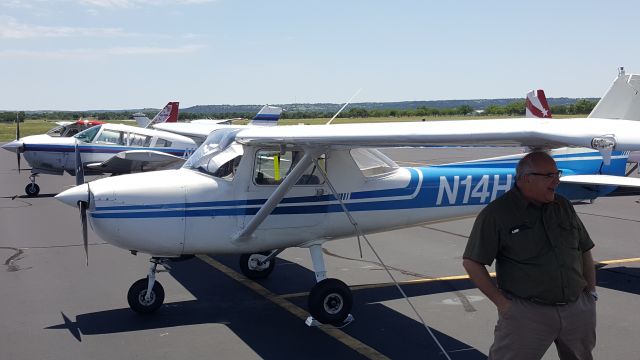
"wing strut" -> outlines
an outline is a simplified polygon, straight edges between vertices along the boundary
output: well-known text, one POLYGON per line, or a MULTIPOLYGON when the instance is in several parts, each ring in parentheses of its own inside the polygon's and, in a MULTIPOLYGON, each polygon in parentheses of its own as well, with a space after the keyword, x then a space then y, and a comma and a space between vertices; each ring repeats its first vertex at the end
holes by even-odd
POLYGON ((256 214, 245 227, 234 236, 233 241, 243 241, 248 240, 258 227, 272 212, 292 187, 300 179, 304 172, 311 164, 313 160, 322 153, 323 149, 319 148, 315 148, 311 149, 306 149, 302 158, 295 166, 282 182, 275 190, 256 214))
POLYGON ((339 203, 350 222, 353 226, 359 238, 362 237, 368 245, 378 260, 394 283, 401 294, 405 299, 411 308, 427 330, 429 334, 439 348, 447 359, 451 360, 449 355, 435 335, 414 306, 395 278, 390 271, 388 266, 385 264, 364 233, 361 232, 355 219, 351 214, 328 177, 324 169, 318 165, 317 158, 313 158, 313 161, 332 193, 339 203))

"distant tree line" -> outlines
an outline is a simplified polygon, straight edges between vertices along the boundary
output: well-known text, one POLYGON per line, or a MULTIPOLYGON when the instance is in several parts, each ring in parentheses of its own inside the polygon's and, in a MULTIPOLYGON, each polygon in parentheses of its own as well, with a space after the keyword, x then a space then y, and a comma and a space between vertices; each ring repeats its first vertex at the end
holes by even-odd
MULTIPOLYGON (((422 106, 412 109, 401 110, 387 109, 377 109, 371 110, 355 107, 339 113, 338 118, 398 117, 461 116, 470 115, 525 116, 525 100, 513 102, 503 106, 497 105, 491 105, 478 114, 469 104, 453 108, 433 108, 422 106)), ((39 113, 28 113, 21 112, 0 112, 0 122, 15 122, 17 116, 22 122, 26 119, 41 119, 53 121, 71 121, 86 117, 91 117, 101 121, 110 120, 119 120, 132 118, 133 112, 75 112, 67 111, 39 113)), ((598 102, 584 99, 579 99, 574 104, 564 105, 550 105, 552 114, 563 115, 570 115, 589 114, 598 102)), ((179 116, 180 120, 189 120, 207 118, 213 119, 240 118, 252 119, 256 114, 242 112, 218 114, 208 114, 180 112, 179 116)), ((281 118, 288 119, 330 118, 336 115, 332 112, 310 111, 284 111, 281 118)), ((150 118, 156 115, 156 110, 143 112, 150 118)))

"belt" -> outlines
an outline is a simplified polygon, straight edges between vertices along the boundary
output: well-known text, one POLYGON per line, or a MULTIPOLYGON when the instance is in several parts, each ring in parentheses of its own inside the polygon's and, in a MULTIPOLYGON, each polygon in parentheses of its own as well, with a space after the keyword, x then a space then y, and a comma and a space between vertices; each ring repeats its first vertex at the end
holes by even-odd
POLYGON ((551 302, 531 297, 533 298, 529 298, 523 299, 539 305, 552 306, 562 306, 567 305, 570 303, 568 302, 551 302))

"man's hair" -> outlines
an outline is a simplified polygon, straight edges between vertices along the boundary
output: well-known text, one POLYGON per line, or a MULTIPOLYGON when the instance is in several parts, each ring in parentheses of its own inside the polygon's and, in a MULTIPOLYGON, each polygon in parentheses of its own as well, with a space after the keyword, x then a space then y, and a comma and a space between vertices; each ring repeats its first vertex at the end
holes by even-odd
POLYGON ((530 153, 523 157, 518 163, 516 167, 516 180, 520 179, 525 175, 531 172, 534 168, 536 163, 542 159, 550 159, 553 161, 555 161, 547 152, 538 150, 530 153))

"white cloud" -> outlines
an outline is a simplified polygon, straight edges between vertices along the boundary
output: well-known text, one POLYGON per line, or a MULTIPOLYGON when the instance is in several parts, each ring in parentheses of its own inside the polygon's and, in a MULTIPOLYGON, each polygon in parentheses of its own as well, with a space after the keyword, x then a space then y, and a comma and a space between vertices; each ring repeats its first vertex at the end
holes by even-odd
POLYGON ((94 6, 106 8, 132 8, 147 5, 155 6, 174 5, 187 5, 207 3, 213 2, 217 0, 76 0, 81 4, 90 6, 94 6))
POLYGON ((0 2, 0 6, 8 8, 13 8, 18 9, 20 8, 29 9, 33 8, 33 6, 29 1, 17 0, 10 0, 8 1, 4 1, 0 2))
POLYGON ((158 55, 170 55, 194 53, 206 47, 203 45, 193 44, 176 47, 116 47, 101 49, 92 49, 88 48, 80 49, 66 49, 47 51, 15 50, 0 50, 0 57, 25 58, 65 59, 81 59, 94 58, 108 56, 126 56, 149 55, 155 56, 158 55))
POLYGON ((45 26, 20 23, 16 19, 9 17, 0 17, 0 38, 18 39, 37 38, 50 38, 73 37, 117 37, 130 36, 122 28, 91 28, 79 27, 57 26, 45 26))

